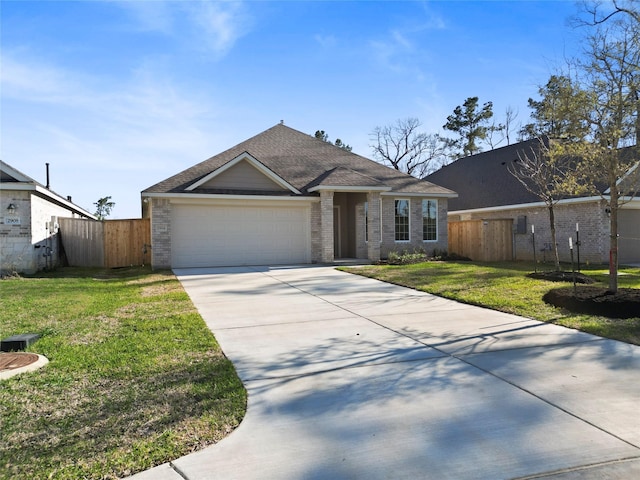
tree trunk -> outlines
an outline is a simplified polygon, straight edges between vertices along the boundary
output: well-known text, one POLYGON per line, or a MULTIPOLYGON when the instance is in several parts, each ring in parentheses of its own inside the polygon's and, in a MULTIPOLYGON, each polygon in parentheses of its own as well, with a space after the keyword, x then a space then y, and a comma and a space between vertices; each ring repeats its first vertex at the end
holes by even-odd
POLYGON ((555 267, 556 271, 561 271, 560 265, 557 240, 556 237, 555 219, 555 215, 554 211, 553 204, 548 205, 550 226, 552 246, 554 254, 555 267))
POLYGON ((610 253, 609 276, 609 293, 615 294, 618 289, 618 195, 615 188, 611 190, 610 209, 610 253))

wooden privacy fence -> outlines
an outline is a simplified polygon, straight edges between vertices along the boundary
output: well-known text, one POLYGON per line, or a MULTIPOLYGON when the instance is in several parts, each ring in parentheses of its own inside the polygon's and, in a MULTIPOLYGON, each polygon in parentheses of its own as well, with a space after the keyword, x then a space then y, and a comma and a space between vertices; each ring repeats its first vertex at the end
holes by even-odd
POLYGON ((450 253, 455 253, 470 258, 475 261, 507 261, 513 259, 513 219, 499 219, 491 220, 448 221, 448 249, 450 253))
POLYGON ((59 218, 62 245, 66 255, 69 266, 86 267, 99 267, 112 268, 148 264, 150 260, 150 219, 113 220, 97 221, 83 219, 59 218))

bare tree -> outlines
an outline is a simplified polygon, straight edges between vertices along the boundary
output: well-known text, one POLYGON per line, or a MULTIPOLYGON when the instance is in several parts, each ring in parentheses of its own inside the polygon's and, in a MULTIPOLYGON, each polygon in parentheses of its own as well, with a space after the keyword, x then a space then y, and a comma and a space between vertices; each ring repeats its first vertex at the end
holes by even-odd
POLYGON ((504 141, 506 137, 505 133, 505 125, 500 123, 493 121, 491 125, 487 129, 486 136, 485 140, 491 150, 496 148, 504 141))
POLYGON ((381 127, 375 127, 369 136, 372 142, 373 156, 376 160, 397 170, 421 178, 432 172, 444 163, 446 143, 437 135, 429 134, 418 131, 422 124, 417 118, 398 119, 395 124, 381 127))
POLYGON ((511 145, 510 138, 511 134, 515 126, 514 124, 518 116, 519 111, 514 111, 513 107, 510 106, 509 105, 505 111, 504 134, 506 138, 507 145, 511 145))
POLYGON ((619 17, 626 16, 630 17, 635 23, 640 24, 640 2, 637 0, 614 0, 610 2, 596 1, 582 1, 582 10, 586 15, 586 19, 583 15, 574 19, 573 24, 579 26, 596 26, 601 25, 619 17))
POLYGON ((530 193, 535 195, 545 203, 548 212, 550 229, 556 270, 560 271, 560 264, 558 250, 558 244, 556 235, 555 212, 554 208, 558 201, 571 195, 582 193, 585 189, 579 184, 578 179, 574 173, 579 167, 577 158, 571 158, 567 157, 562 145, 539 136, 536 146, 525 152, 519 152, 517 161, 507 167, 509 171, 530 193))

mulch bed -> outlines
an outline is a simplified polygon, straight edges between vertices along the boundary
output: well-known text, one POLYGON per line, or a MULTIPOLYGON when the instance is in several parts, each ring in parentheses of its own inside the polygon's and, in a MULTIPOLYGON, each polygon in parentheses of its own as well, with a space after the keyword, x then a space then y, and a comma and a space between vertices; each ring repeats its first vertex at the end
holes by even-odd
POLYGON ((576 283, 585 284, 590 284, 595 283, 594 279, 588 276, 578 272, 573 273, 569 271, 547 271, 543 272, 537 272, 526 275, 531 278, 551 281, 558 282, 574 282, 574 274, 576 283))
POLYGON ((564 308, 572 312, 603 316, 610 318, 629 318, 640 317, 640 289, 621 288, 614 294, 609 293, 607 288, 579 285, 575 289, 571 286, 554 289, 544 295, 543 300, 547 303, 555 306, 564 308))

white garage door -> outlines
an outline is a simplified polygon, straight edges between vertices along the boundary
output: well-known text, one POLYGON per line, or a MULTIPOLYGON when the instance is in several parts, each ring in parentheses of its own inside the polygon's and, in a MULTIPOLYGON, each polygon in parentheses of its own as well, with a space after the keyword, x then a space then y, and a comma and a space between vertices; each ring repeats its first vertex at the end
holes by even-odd
POLYGON ((218 206, 173 204, 172 209, 171 235, 172 239, 172 267, 189 267, 310 263, 310 233, 309 208, 304 206, 262 206, 230 205, 218 206))

